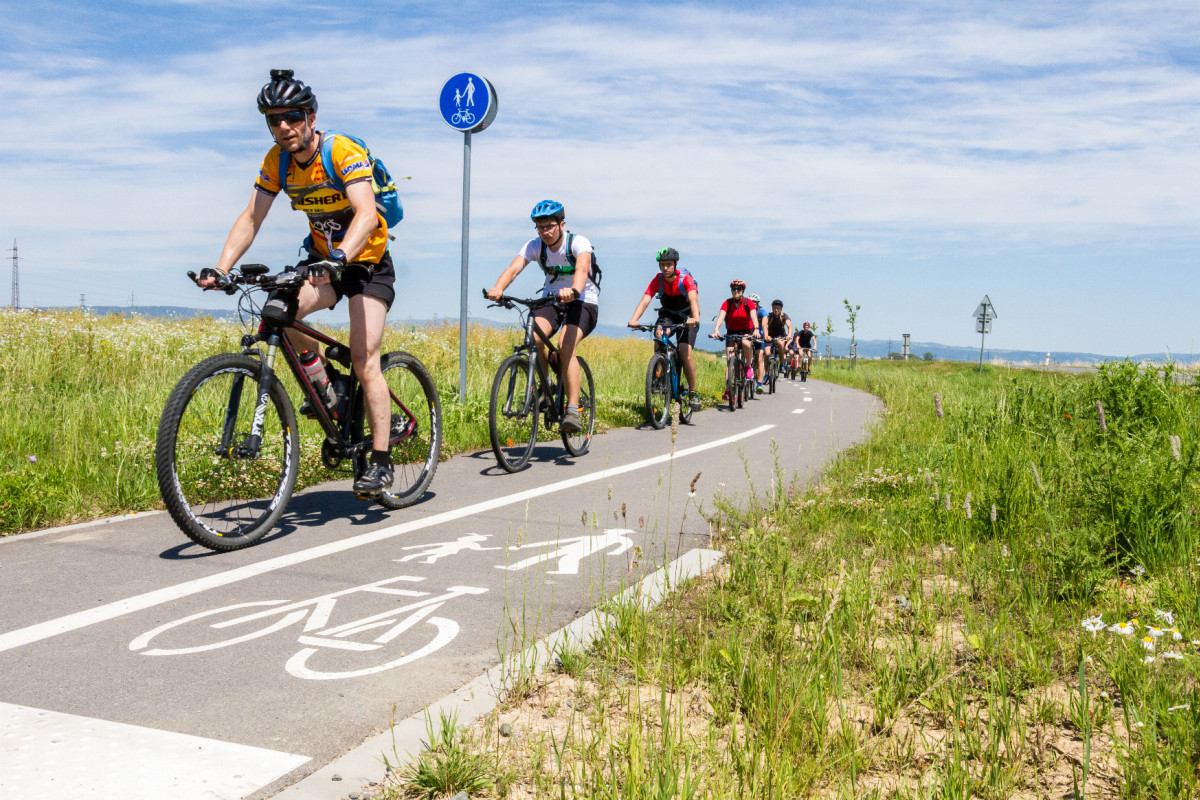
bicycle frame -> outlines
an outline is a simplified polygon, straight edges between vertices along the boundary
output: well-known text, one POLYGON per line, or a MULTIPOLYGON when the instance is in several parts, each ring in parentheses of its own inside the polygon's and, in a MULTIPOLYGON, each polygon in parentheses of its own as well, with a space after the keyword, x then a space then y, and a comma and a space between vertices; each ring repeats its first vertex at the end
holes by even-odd
POLYGON ((677 337, 678 333, 677 329, 682 326, 675 325, 662 327, 662 335, 654 334, 654 341, 656 345, 662 345, 667 355, 668 370, 673 401, 684 399, 680 390, 680 376, 681 360, 679 354, 677 342, 671 337, 677 337))
POLYGON ((513 348, 514 353, 525 353, 529 364, 526 383, 525 396, 518 411, 512 408, 513 390, 511 383, 506 394, 505 415, 509 416, 526 414, 534 411, 534 392, 538 393, 547 401, 546 422, 550 424, 557 423, 560 419, 563 407, 563 393, 564 389, 560 363, 556 373, 558 380, 552 395, 550 389, 551 381, 549 371, 549 364, 542 360, 537 344, 539 340, 546 346, 548 358, 556 354, 558 349, 536 324, 536 319, 533 314, 519 311, 523 319, 524 327, 524 341, 513 348))

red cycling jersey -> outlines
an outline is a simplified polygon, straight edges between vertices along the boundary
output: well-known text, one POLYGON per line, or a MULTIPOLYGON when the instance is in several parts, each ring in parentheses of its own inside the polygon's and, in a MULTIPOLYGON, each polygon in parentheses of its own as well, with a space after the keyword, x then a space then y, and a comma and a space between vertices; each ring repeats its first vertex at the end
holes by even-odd
POLYGON ((757 308, 753 302, 744 298, 736 305, 731 308, 730 305, 732 298, 722 303, 721 310, 726 312, 725 325, 727 333, 745 334, 753 331, 757 320, 757 308))
POLYGON ((690 310, 690 303, 687 296, 690 291, 698 291, 697 285, 691 275, 677 270, 674 281, 666 282, 661 274, 655 276, 648 286, 644 294, 652 297, 658 295, 664 309, 675 311, 690 310))

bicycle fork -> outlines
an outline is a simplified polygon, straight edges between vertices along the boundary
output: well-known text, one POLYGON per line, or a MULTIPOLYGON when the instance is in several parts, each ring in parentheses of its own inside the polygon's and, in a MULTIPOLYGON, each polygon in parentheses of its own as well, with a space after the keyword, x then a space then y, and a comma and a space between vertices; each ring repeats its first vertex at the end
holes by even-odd
POLYGON ((268 346, 259 380, 257 384, 257 394, 250 432, 241 443, 235 443, 236 425, 246 375, 241 374, 235 375, 230 391, 230 397, 226 410, 221 442, 216 453, 223 457, 254 459, 258 457, 261 451, 266 412, 270 399, 270 393, 274 377, 274 365, 278 351, 279 343, 277 337, 272 337, 267 342, 268 346))

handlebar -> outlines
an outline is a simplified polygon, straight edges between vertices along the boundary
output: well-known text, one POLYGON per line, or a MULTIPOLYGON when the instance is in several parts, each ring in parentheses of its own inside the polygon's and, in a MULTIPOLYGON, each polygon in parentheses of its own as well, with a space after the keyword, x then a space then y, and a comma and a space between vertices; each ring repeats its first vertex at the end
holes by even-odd
POLYGON ((306 281, 307 277, 304 271, 289 267, 274 275, 267 274, 269 269, 265 264, 247 264, 231 269, 227 274, 211 268, 213 274, 206 275, 203 269, 199 274, 194 271, 187 271, 188 276, 196 285, 204 277, 214 277, 215 285, 211 287, 200 287, 206 290, 216 290, 223 291, 228 295, 236 294, 239 286, 254 286, 267 291, 279 289, 297 289, 306 281))
MULTIPOLYGON (((522 305, 530 309, 532 309, 551 304, 561 304, 557 297, 551 295, 542 297, 526 299, 505 295, 501 295, 499 299, 492 302, 488 307, 500 307, 511 309, 518 305, 522 305)), ((488 290, 484 289, 482 292, 485 299, 489 299, 487 295, 488 290)))

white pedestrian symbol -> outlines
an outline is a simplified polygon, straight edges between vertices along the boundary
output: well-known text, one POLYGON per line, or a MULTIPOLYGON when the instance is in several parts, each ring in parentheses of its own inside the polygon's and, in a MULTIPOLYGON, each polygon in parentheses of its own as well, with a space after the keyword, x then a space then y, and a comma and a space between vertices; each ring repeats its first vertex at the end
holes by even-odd
POLYGON ((433 543, 405 547, 401 550, 417 550, 418 552, 393 560, 402 563, 423 557, 425 559, 419 563, 432 564, 441 558, 456 555, 466 550, 481 551, 499 550, 499 547, 481 547, 480 544, 490 538, 488 535, 481 535, 474 533, 469 533, 452 542, 433 543))
POLYGON ((473 97, 475 90, 472 77, 468 77, 468 80, 466 88, 466 104, 469 108, 474 105, 473 97))
POLYGON ((546 574, 578 574, 580 562, 583 558, 614 546, 618 547, 608 555, 619 555, 634 546, 634 542, 627 537, 635 532, 630 529, 607 529, 604 533, 590 536, 583 536, 538 543, 533 543, 511 548, 509 550, 528 550, 536 547, 547 551, 507 566, 497 566, 497 568, 512 571, 524 569, 545 561, 558 560, 557 568, 546 574))

